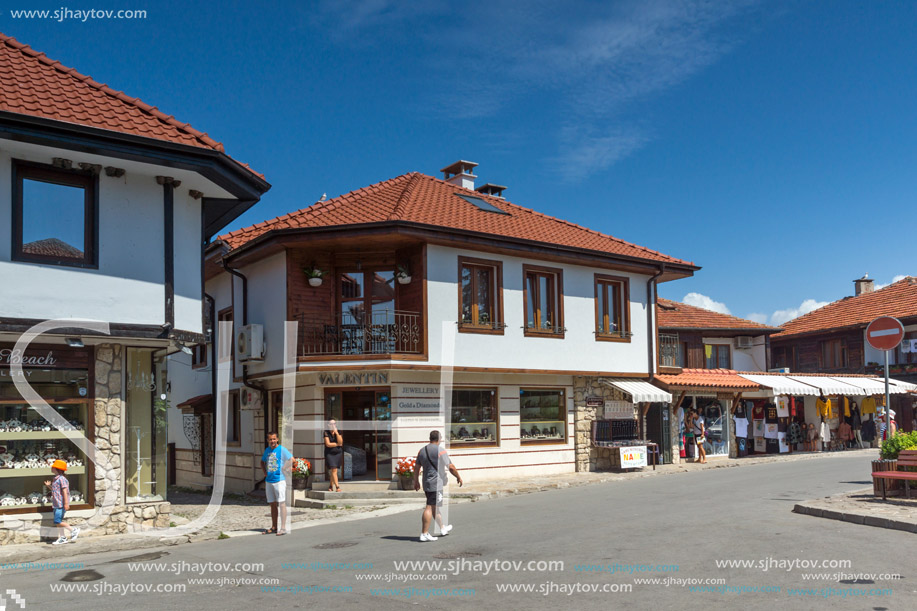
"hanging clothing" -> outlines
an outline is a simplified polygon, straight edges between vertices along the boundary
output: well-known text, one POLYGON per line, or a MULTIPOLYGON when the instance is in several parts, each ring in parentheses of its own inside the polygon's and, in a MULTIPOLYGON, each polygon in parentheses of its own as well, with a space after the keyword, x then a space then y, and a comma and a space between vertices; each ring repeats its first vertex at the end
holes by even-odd
POLYGON ((862 400, 860 410, 862 415, 872 414, 876 414, 876 402, 875 398, 871 397, 867 397, 862 400))
POLYGON ((787 440, 789 444, 796 444, 801 443, 804 441, 800 424, 796 422, 793 422, 789 424, 787 435, 787 440))
POLYGON ((778 409, 776 405, 772 403, 768 403, 765 407, 765 421, 769 423, 776 423, 778 419, 778 409))
POLYGON ((869 419, 862 423, 861 432, 862 439, 867 442, 872 442, 876 437, 876 433, 875 420, 869 419))
POLYGON ((830 430, 826 422, 822 422, 820 426, 820 431, 819 436, 822 443, 826 444, 830 442, 831 438, 830 430))
POLYGON ((816 405, 817 411, 819 416, 825 418, 830 417, 831 409, 831 400, 827 398, 824 399, 824 402, 820 397, 816 401, 816 405))
POLYGON ((788 453, 790 450, 788 443, 787 433, 779 433, 777 438, 779 446, 779 453, 788 453))
POLYGON ((778 425, 775 423, 767 423, 765 428, 764 437, 767 439, 778 439, 778 425))
POLYGON ((765 416, 764 413, 764 408, 763 404, 756 402, 752 410, 752 420, 763 420, 765 416))
POLYGON ((792 417, 796 417, 797 413, 796 412, 796 406, 795 397, 790 397, 789 401, 790 403, 790 416, 792 417))
POLYGON ((777 400, 777 416, 781 418, 789 417, 789 406, 788 401, 786 397, 779 397, 777 400))
POLYGON ((748 436, 748 420, 743 417, 736 417, 734 420, 735 430, 735 434, 737 438, 744 438, 748 436))
POLYGON ((850 403, 848 397, 844 396, 843 398, 844 410, 844 416, 848 418, 851 416, 850 409, 850 403))
POLYGON ((838 436, 841 440, 846 442, 852 440, 854 438, 851 426, 847 422, 843 422, 839 425, 838 432, 838 436))
POLYGON ((855 431, 860 429, 862 425, 862 421, 859 409, 855 407, 852 411, 852 419, 851 423, 854 430, 855 431))

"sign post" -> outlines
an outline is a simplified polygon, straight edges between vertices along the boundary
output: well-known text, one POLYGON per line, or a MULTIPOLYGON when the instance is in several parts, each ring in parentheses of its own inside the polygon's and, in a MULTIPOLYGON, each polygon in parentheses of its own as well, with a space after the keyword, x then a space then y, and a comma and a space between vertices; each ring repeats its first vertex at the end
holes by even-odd
MULTIPOLYGON (((873 348, 884 351, 885 400, 886 418, 890 409, 889 374, 889 352, 897 347, 901 342, 905 333, 904 327, 898 319, 888 316, 883 316, 871 321, 866 330, 866 340, 873 348)), ((890 422, 886 421, 886 430, 890 430, 890 422)))

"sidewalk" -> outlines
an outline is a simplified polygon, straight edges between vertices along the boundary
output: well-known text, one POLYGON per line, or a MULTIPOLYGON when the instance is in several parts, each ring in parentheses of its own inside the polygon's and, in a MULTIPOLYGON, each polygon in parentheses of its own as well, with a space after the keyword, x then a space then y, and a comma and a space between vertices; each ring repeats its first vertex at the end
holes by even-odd
POLYGON ((917 534, 917 491, 908 499, 901 497, 890 497, 884 501, 879 497, 874 496, 872 486, 852 492, 803 502, 795 505, 794 512, 811 516, 909 532, 917 534))
MULTIPOLYGON (((262 529, 270 526, 270 511, 264 500, 235 495, 227 495, 219 512, 208 526, 191 535, 157 537, 132 534, 127 535, 83 536, 75 543, 61 547, 43 543, 0 546, 0 563, 27 562, 67 556, 177 545, 217 539, 221 537, 258 536, 262 529)), ((569 487, 714 469, 739 467, 767 463, 806 460, 828 460, 841 456, 860 455, 877 457, 877 449, 827 453, 800 453, 788 456, 766 456, 737 459, 709 459, 707 464, 687 463, 676 465, 662 465, 626 473, 600 472, 577 473, 474 482, 459 488, 452 479, 447 489, 452 502, 470 502, 569 487)), ((420 509, 419 503, 385 507, 341 507, 334 509, 294 508, 290 510, 294 530, 344 521, 358 520, 420 509)), ((184 525, 201 515, 211 498, 207 495, 181 490, 170 490, 169 497, 172 507, 172 521, 175 526, 184 525)))

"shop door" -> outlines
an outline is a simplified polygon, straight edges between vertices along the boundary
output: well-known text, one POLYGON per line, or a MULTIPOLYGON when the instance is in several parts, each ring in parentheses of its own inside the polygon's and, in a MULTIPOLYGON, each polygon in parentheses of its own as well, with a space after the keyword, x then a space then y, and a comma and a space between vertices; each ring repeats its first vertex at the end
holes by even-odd
POLYGON ((648 440, 656 443, 660 450, 660 461, 663 465, 672 463, 672 458, 670 420, 670 414, 666 405, 662 403, 652 403, 648 411, 646 417, 646 436, 648 440))
POLYGON ((325 418, 334 417, 338 420, 346 452, 352 456, 352 479, 357 480, 390 480, 392 476, 392 449, 390 393, 388 389, 361 391, 344 391, 326 396, 326 405, 341 405, 340 413, 333 409, 325 418))

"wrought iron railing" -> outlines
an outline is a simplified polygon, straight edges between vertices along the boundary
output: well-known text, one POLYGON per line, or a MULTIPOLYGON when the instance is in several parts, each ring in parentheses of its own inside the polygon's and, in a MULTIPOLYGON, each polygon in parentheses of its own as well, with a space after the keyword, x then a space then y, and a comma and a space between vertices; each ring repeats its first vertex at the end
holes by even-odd
POLYGON ((423 331, 419 313, 394 310, 377 310, 368 315, 346 313, 321 319, 303 316, 298 317, 299 327, 299 352, 300 356, 323 355, 402 354, 421 354, 423 349, 423 331))
POLYGON ((684 365, 680 362, 679 339, 678 334, 665 334, 661 333, 658 335, 659 341, 659 362, 660 366, 677 367, 684 365))

